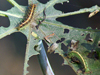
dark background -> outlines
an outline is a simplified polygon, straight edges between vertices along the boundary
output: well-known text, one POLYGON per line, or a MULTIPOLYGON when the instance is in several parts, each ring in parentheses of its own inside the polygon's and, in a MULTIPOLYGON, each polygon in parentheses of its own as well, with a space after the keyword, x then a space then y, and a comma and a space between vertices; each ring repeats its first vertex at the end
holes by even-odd
MULTIPOLYGON (((14 33, 2 39, 0 39, 0 75, 22 75, 23 73, 23 67, 24 63, 25 51, 27 40, 25 36, 23 34, 19 33, 14 33)), ((61 18, 57 18, 57 20, 65 24, 75 27, 81 28, 85 28, 89 26, 91 26, 94 30, 96 27, 100 28, 100 13, 99 13, 91 18, 88 18, 89 13, 84 13, 86 14, 82 14, 71 16, 61 18)), ((88 8, 95 5, 100 5, 100 1, 98 0, 70 0, 70 3, 64 3, 63 5, 61 4, 57 4, 53 7, 55 7, 55 9, 62 10, 60 11, 67 13, 65 12, 70 12, 78 10, 82 8, 87 8, 88 6, 88 8)), ((49 59, 54 72, 55 72, 55 75, 76 75, 72 69, 68 66, 61 66, 62 62, 63 64, 63 59, 57 54, 55 54, 51 53, 53 54, 48 54, 49 59)), ((27 69, 31 72, 27 75, 43 75, 39 64, 37 58, 37 56, 34 56, 30 58, 29 63, 30 67, 27 69)), ((4 11, 8 10, 12 7, 13 7, 10 3, 5 0, 0 0, 0 10, 4 11)), ((9 20, 7 17, 1 17, 0 15, 0 26, 8 27, 10 25, 9 20)), ((26 0, 14 0, 21 5, 27 6, 28 5, 28 1, 26 0)), ((38 0, 41 2, 45 4, 49 0, 38 0)))

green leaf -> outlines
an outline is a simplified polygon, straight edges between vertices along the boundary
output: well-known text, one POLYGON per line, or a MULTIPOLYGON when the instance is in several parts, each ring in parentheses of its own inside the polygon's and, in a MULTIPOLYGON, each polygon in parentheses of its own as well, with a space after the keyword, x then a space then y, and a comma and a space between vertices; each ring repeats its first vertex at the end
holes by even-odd
MULTIPOLYGON (((95 50, 97 47, 99 39, 100 40, 99 36, 100 38, 99 32, 100 34, 100 30, 92 30, 91 28, 83 29, 82 29, 71 27, 67 25, 65 25, 57 21, 56 20, 57 17, 55 17, 55 14, 59 14, 60 16, 61 12, 62 11, 55 10, 54 7, 50 6, 52 7, 46 8, 45 12, 46 14, 47 19, 46 17, 45 21, 40 25, 38 32, 36 32, 40 37, 42 39, 46 36, 47 36, 53 33, 56 35, 54 36, 51 38, 50 37, 51 43, 51 44, 47 43, 49 46, 53 43, 57 42, 59 40, 60 42, 61 38, 65 38, 66 39, 62 42, 58 43, 59 44, 59 48, 58 46, 57 50, 55 50, 55 53, 57 53, 62 56, 63 60, 64 58, 64 63, 62 64, 70 65, 76 73, 77 75, 78 73, 77 74, 78 70, 79 68, 80 70, 80 67, 84 66, 83 64, 79 65, 81 66, 79 67, 78 63, 76 66, 76 64, 72 64, 70 59, 65 56, 67 55, 64 55, 69 53, 69 51, 72 51, 68 48, 70 47, 69 45, 71 42, 71 40, 77 40, 79 41, 78 48, 76 51, 85 59, 84 61, 86 64, 84 64, 89 66, 87 67, 90 69, 85 70, 85 71, 84 73, 84 70, 82 70, 83 72, 80 74, 86 73, 86 75, 89 75, 91 73, 91 75, 97 75, 97 74, 96 70, 97 72, 100 68, 99 67, 99 63, 98 61, 100 60, 94 61, 94 59, 88 58, 89 50, 90 52, 93 48, 95 50), (89 34, 90 34, 93 40, 93 42, 87 42, 85 39, 88 33, 89 34), (62 48, 62 44, 66 45, 64 46, 69 46, 69 47, 66 48, 66 52, 63 51, 62 48), (69 31, 68 33, 64 33, 64 29, 68 29, 69 31), (54 16, 54 17, 52 16, 53 14, 54 16), (52 17, 47 17, 49 16, 50 16, 52 17), (84 34, 84 36, 81 35, 84 34), (95 65, 95 69, 94 67, 95 65), (88 73, 89 71, 89 74, 88 73)), ((87 10, 88 12, 92 10, 90 9, 85 8, 78 11, 81 13, 82 13, 87 10)), ((94 7, 96 6, 92 7, 92 8, 96 8, 94 7)), ((73 14, 68 13, 71 15, 73 14)), ((81 61, 82 64, 83 62, 83 61, 81 61)), ((78 59, 81 60, 81 59, 82 58, 78 59)), ((42 17, 41 14, 40 16, 42 17)), ((76 14, 76 11, 75 12, 76 14)))
MULTIPOLYGON (((2 38, 15 32, 19 32, 19 31, 23 33, 25 36, 26 34, 27 40, 27 44, 25 57, 24 70, 23 75, 26 75, 28 73, 27 68, 29 65, 28 66, 28 61, 31 56, 39 54, 35 49, 34 51, 34 47, 38 44, 39 39, 35 40, 35 36, 34 38, 31 34, 32 31, 30 27, 30 23, 26 24, 23 28, 18 31, 17 28, 21 21, 25 20, 23 19, 25 15, 26 10, 27 12, 27 7, 26 6, 22 6, 18 4, 13 0, 7 0, 13 5, 15 6, 9 10, 8 10, 4 12, 5 11, 0 11, 0 15, 3 16, 7 16, 9 18, 10 22, 10 26, 6 28, 4 27, 0 27, 0 38, 2 38)), ((59 2, 56 0, 52 0, 45 5, 42 5, 44 4, 37 2, 39 1, 34 1, 33 3, 35 4, 39 3, 37 6, 36 10, 34 14, 36 13, 36 14, 41 14, 43 12, 45 6, 46 7, 49 6, 47 7, 54 5, 55 3, 59 3, 64 1, 66 0, 59 1, 59 2), (42 7, 43 9, 41 9, 41 5, 42 7), (40 11, 40 13, 37 13, 38 12, 40 11)), ((40 19, 40 15, 38 16, 40 19)))
MULTIPOLYGON (((55 49, 55 53, 57 53, 62 56, 64 60, 64 64, 68 65, 69 64, 73 69, 76 73, 77 74, 78 69, 80 69, 80 67, 85 66, 82 64, 81 65, 79 68, 79 66, 80 65, 72 64, 70 59, 67 59, 66 55, 64 55, 70 52, 68 51, 72 51, 68 48, 70 47, 69 45, 71 44, 71 40, 77 40, 79 41, 78 48, 76 51, 80 53, 81 56, 85 59, 87 64, 88 64, 89 71, 91 72, 91 75, 96 75, 100 73, 95 71, 98 71, 100 69, 99 67, 100 63, 99 65, 99 60, 94 61, 96 60, 92 58, 89 58, 88 56, 91 50, 96 50, 97 47, 98 49, 98 42, 100 39, 100 34, 99 30, 97 30, 99 31, 95 30, 87 29, 89 30, 85 29, 87 30, 83 29, 79 29, 65 26, 63 26, 63 24, 56 22, 52 23, 48 22, 45 21, 40 27, 42 31, 43 32, 47 35, 50 34, 55 33, 56 36, 55 36, 50 39, 52 42, 53 43, 54 43, 59 40, 61 40, 61 38, 65 38, 66 39, 62 42, 58 43, 59 45, 59 49, 58 47, 56 51, 55 49), (90 32, 90 35, 93 40, 93 42, 87 42, 85 39, 87 34, 89 34, 90 32), (62 49, 62 45, 63 43, 66 47, 67 46, 65 53, 62 49), (64 33, 64 29, 68 29, 69 31, 69 33, 64 33), (49 28, 50 30, 50 31, 48 30, 49 28), (84 36, 81 35, 84 34, 84 36)), ((90 75, 86 73, 88 73, 89 72, 85 72, 87 75, 90 75)), ((44 38, 44 36, 40 34, 42 38, 43 36, 44 38)), ((81 60, 80 58, 79 60, 81 60)), ((80 62, 82 63, 84 62, 80 62)))
MULTIPOLYGON (((8 0, 10 3, 14 5, 14 7, 9 10, 5 11, 0 11, 0 15, 3 16, 7 16, 9 18, 10 22, 10 26, 6 28, 4 27, 0 27, 0 39, 15 32, 20 32, 27 36, 27 44, 25 57, 24 70, 23 75, 26 75, 28 73, 27 68, 29 66, 28 63, 30 57, 34 55, 38 55, 40 53, 34 48, 38 45, 38 41, 41 39, 44 39, 47 43, 49 46, 53 43, 59 42, 58 43, 58 47, 55 51, 55 53, 58 53, 64 60, 64 65, 70 65, 76 73, 79 68, 83 66, 84 68, 84 64, 82 64, 82 63, 86 62, 84 63, 88 64, 89 71, 91 71, 91 75, 95 75, 100 74, 99 71, 100 69, 99 64, 100 66, 99 61, 100 60, 99 58, 96 62, 94 59, 95 58, 89 58, 87 57, 91 51, 91 50, 95 50, 99 57, 99 53, 98 42, 100 39, 100 30, 92 30, 91 28, 83 29, 76 28, 66 25, 65 25, 60 22, 56 21, 56 18, 61 17, 67 16, 84 13, 88 12, 92 12, 98 9, 99 11, 100 9, 100 7, 96 6, 90 7, 92 8, 87 8, 81 9, 77 11, 67 13, 63 13, 60 11, 55 9, 54 6, 55 4, 59 3, 68 2, 68 0, 51 0, 45 4, 40 3, 38 0, 30 0, 28 1, 29 6, 31 4, 36 4, 36 9, 34 11, 34 15, 32 16, 32 20, 24 26, 18 30, 17 27, 19 26, 20 22, 24 20, 24 16, 26 16, 27 6, 22 6, 18 4, 13 0, 8 0), (81 60, 81 64, 82 65, 76 64, 71 63, 71 59, 67 57, 71 51, 70 48, 71 40, 77 40, 79 41, 78 46, 79 47, 75 50, 81 55, 82 58, 78 57, 80 56, 74 56, 79 58, 77 59, 80 60, 81 60), (41 22, 41 23, 38 30, 34 26, 32 29, 31 24, 33 23, 34 25, 36 21, 36 24, 40 23, 38 22, 44 19, 44 17, 46 17, 45 21, 41 22), (51 34, 54 33, 54 34, 55 35, 50 38, 48 38, 51 42, 49 43, 43 38, 51 34), (90 37, 94 40, 91 42, 87 42, 85 39, 88 34, 90 34, 90 37), (62 45, 63 45, 67 46, 65 51, 62 50, 62 45), (70 31, 68 33, 64 33, 65 28, 66 29, 70 31), (83 61, 80 59, 84 58, 87 61, 83 61), (34 32, 35 34, 33 35, 30 33, 34 32), (61 40, 62 38, 66 39, 62 41, 61 40), (84 36, 81 35, 84 34, 84 36)), ((71 57, 72 58, 74 55, 71 56, 71 57)), ((87 72, 85 73, 88 75, 87 72)), ((81 74, 83 74, 82 72, 81 74)))

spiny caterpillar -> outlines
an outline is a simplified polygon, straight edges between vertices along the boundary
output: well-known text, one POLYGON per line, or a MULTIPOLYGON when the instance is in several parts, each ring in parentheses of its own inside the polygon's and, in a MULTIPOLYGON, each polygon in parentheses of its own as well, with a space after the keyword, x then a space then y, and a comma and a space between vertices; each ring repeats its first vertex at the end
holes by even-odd
POLYGON ((26 24, 30 22, 34 13, 34 11, 36 7, 36 6, 37 5, 33 4, 29 6, 29 11, 30 9, 28 16, 25 21, 20 24, 19 25, 17 28, 18 30, 26 24))
POLYGON ((68 53, 68 57, 77 57, 81 63, 82 64, 84 65, 84 69, 85 73, 88 72, 86 73, 90 73, 90 71, 88 67, 88 65, 86 61, 81 55, 80 53, 79 55, 79 53, 75 51, 72 51, 68 53))

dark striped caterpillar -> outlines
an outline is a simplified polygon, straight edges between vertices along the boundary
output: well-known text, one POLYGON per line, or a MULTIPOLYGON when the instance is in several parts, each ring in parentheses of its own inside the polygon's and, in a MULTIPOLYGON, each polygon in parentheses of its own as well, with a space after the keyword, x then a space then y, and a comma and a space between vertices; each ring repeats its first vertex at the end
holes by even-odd
POLYGON ((34 4, 30 5, 28 9, 29 11, 29 12, 26 19, 24 20, 25 21, 20 24, 19 25, 17 28, 18 30, 22 27, 24 26, 31 21, 32 17, 33 17, 34 11, 36 7, 36 6, 37 5, 34 4))
POLYGON ((79 55, 79 53, 75 51, 72 51, 68 53, 68 57, 72 58, 73 57, 79 58, 78 59, 81 63, 82 65, 83 63, 84 69, 85 74, 86 73, 90 73, 90 68, 89 70, 88 65, 86 61, 81 55, 80 53, 79 55))

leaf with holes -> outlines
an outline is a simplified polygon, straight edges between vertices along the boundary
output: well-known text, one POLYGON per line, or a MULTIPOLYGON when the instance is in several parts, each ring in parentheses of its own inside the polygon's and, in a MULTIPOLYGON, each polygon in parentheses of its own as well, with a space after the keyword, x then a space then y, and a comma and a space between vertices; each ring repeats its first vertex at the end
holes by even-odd
MULTIPOLYGON (((60 16, 60 14, 62 15, 60 11, 56 10, 52 7, 53 8, 47 7, 43 9, 45 9, 44 17, 46 14, 46 18, 45 21, 42 22, 42 20, 41 21, 42 23, 40 25, 37 32, 33 30, 35 32, 39 35, 40 38, 45 40, 49 46, 48 51, 49 52, 51 53, 52 51, 56 51, 54 52, 57 53, 61 56, 63 57, 64 61, 63 65, 70 65, 76 73, 77 74, 79 74, 79 70, 81 70, 81 74, 91 75, 95 75, 99 74, 96 72, 99 71, 100 68, 99 67, 100 63, 99 65, 99 56, 98 52, 99 54, 97 47, 98 49, 98 41, 100 40, 99 36, 100 38, 99 32, 100 34, 100 30, 92 30, 91 28, 83 29, 76 28, 66 25, 63 24, 57 21, 56 22, 56 18, 60 16), (71 63, 71 59, 67 57, 69 56, 68 53, 74 50, 75 50, 77 51, 75 52, 78 52, 81 56, 81 57, 80 59, 78 55, 76 56, 75 54, 74 58, 75 57, 80 61, 82 61, 78 64, 75 64, 71 63), (94 54, 94 58, 89 58, 88 55, 92 52, 90 51, 95 50, 96 55, 97 55, 96 57, 94 53, 93 56, 94 54), (78 43, 75 43, 72 47, 76 49, 72 49, 71 44, 72 44, 71 41, 73 40, 78 41, 78 43), (54 47, 53 43, 57 43, 58 45, 57 49, 56 46, 54 47), (62 46, 66 46, 66 49, 63 50, 62 46), (53 14, 55 13, 55 14, 53 17, 52 14, 53 14), (97 61, 95 61, 93 60, 97 59, 97 61), (88 64, 88 68, 86 67, 88 64), (59 16, 56 15, 59 14, 59 16), (89 35, 89 37, 86 36, 89 35), (51 50, 51 52, 49 51, 51 50), (86 64, 83 64, 84 63, 86 64)), ((85 8, 78 11, 82 11, 81 12, 85 10, 90 11, 90 9, 85 8)), ((95 9, 95 6, 94 7, 95 9)))
POLYGON ((39 54, 39 52, 35 50, 36 45, 37 46, 39 39, 40 39, 42 38, 36 37, 38 35, 36 34, 31 30, 34 29, 35 29, 35 32, 37 32, 37 29, 34 28, 37 24, 39 21, 39 19, 41 19, 43 11, 45 7, 49 7, 57 3, 62 3, 67 0, 60 0, 62 1, 56 0, 52 0, 50 1, 46 4, 45 5, 41 3, 36 0, 35 1, 33 0, 29 0, 28 2, 29 6, 23 6, 18 4, 13 0, 8 0, 10 3, 14 5, 14 7, 9 10, 5 11, 0 11, 0 15, 3 16, 8 17, 10 21, 10 26, 6 28, 2 26, 1 28, 0 26, 0 39, 15 32, 20 32, 24 34, 25 36, 26 34, 27 40, 27 44, 25 58, 24 69, 24 73, 23 71, 24 75, 26 75, 28 73, 27 68, 29 66, 28 63, 29 59, 31 56, 39 54))
POLYGON ((29 6, 22 6, 18 4, 13 0, 7 0, 15 6, 9 10, 5 11, 0 11, 0 15, 3 16, 8 16, 8 17, 10 21, 10 25, 8 28, 2 27, 0 27, 0 39, 15 32, 22 32, 27 38, 27 44, 25 57, 24 70, 24 75, 25 75, 28 73, 27 68, 29 66, 28 63, 29 59, 31 56, 39 54, 38 50, 36 48, 38 44, 38 41, 41 39, 45 40, 45 41, 49 46, 49 51, 47 51, 51 53, 51 52, 55 51, 54 53, 58 53, 64 60, 63 66, 64 65, 70 65, 77 74, 79 73, 78 71, 79 69, 82 71, 81 74, 85 73, 86 74, 88 75, 88 73, 92 75, 95 75, 100 74, 99 69, 100 69, 99 65, 100 55, 99 46, 100 34, 100 30, 92 30, 91 28, 83 29, 76 28, 66 25, 65 25, 60 22, 56 21, 56 18, 61 17, 78 14, 89 12, 92 12, 100 9, 100 7, 96 6, 94 6, 90 8, 84 8, 77 11, 67 13, 63 13, 60 11, 55 9, 54 6, 55 4, 59 3, 68 2, 68 0, 51 0, 45 4, 40 3, 38 0, 29 0, 28 2, 29 6), (76 64, 76 60, 74 59, 75 64, 71 63, 71 58, 73 58, 73 57, 77 58, 78 61, 82 61, 81 62, 76 64), (75 52, 80 54, 80 56, 77 54, 72 55, 70 59, 69 57, 68 59, 70 51, 72 54, 74 49, 75 51, 75 52), (85 70, 87 69, 86 65, 88 65, 89 71, 89 72, 87 71, 84 72, 84 68, 85 66, 85 70), (61 48, 63 47, 64 45, 66 49, 61 48), (97 61, 94 61, 94 59, 97 59, 97 61), (74 40, 74 42, 70 42, 73 40, 74 40), (91 57, 91 53, 92 55, 94 57, 91 57), (50 49, 52 51, 50 52, 50 49), (84 57, 85 61, 83 59, 84 57), (67 30, 67 34, 66 32, 67 30), (78 40, 78 44, 77 42, 78 40), (81 59, 80 57, 81 55, 81 59), (86 64, 83 64, 84 63, 86 64))

